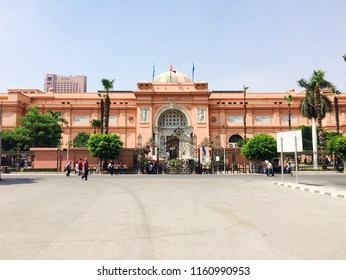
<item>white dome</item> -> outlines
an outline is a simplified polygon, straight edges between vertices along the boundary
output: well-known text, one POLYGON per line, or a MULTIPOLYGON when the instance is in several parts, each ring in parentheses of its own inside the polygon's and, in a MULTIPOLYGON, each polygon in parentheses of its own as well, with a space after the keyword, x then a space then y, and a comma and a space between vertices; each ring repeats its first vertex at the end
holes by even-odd
POLYGON ((176 73, 170 71, 166 71, 166 72, 161 73, 155 77, 154 82, 157 83, 192 83, 192 80, 186 75, 180 72, 176 71, 176 73))

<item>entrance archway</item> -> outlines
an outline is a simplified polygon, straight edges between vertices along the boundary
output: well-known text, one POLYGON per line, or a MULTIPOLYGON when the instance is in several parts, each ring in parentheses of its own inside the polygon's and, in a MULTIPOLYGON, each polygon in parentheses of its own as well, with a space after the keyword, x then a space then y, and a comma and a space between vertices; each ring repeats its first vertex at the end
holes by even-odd
POLYGON ((180 107, 175 106, 171 107, 162 109, 155 119, 156 129, 157 127, 157 140, 159 144, 159 156, 167 160, 172 159, 194 159, 193 131, 192 127, 189 125, 191 122, 190 118, 186 111, 180 107))

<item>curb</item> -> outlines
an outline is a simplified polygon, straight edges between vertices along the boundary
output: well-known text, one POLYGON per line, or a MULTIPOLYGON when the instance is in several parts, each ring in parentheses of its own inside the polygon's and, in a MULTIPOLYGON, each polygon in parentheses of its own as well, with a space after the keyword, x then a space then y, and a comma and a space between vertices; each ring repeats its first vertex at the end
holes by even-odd
POLYGON ((285 187, 298 190, 312 193, 317 194, 326 195, 332 197, 340 198, 345 199, 346 197, 346 191, 339 191, 332 188, 309 185, 299 184, 286 183, 276 182, 271 182, 274 184, 285 187))

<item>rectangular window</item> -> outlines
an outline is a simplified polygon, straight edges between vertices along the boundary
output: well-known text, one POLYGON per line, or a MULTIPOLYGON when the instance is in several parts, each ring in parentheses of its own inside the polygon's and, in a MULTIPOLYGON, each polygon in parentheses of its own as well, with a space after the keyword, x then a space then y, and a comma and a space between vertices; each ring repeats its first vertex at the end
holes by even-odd
MULTIPOLYGON (((291 123, 298 123, 298 117, 294 115, 291 115, 291 123)), ((284 115, 286 116, 283 116, 283 122, 287 122, 288 124, 288 119, 289 119, 288 115, 284 115)))
POLYGON ((89 123, 89 116, 78 115, 74 117, 75 123, 89 123))
POLYGON ((256 116, 256 122, 261 122, 265 123, 270 122, 270 117, 268 116, 256 116))
POLYGON ((115 123, 116 125, 116 119, 117 119, 115 115, 113 116, 109 116, 109 123, 114 125, 115 123))
POLYGON ((243 116, 239 116, 239 115, 237 116, 229 116, 228 121, 231 122, 235 123, 239 122, 243 122, 243 116))

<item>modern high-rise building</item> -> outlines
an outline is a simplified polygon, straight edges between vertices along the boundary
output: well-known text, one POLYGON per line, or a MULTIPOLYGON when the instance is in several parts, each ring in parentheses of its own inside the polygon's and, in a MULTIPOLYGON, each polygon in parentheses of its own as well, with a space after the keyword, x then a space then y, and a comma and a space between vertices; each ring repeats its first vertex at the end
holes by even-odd
POLYGON ((54 74, 46 74, 45 78, 44 87, 44 92, 48 92, 51 87, 55 93, 82 93, 87 92, 87 78, 88 77, 79 75, 73 76, 61 76, 54 74))

